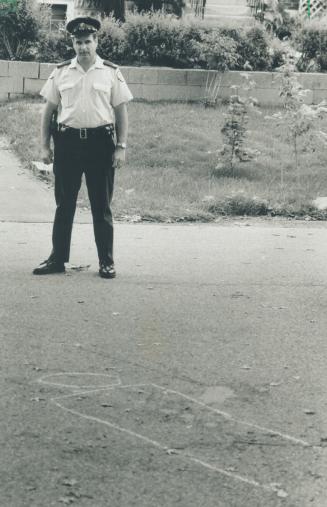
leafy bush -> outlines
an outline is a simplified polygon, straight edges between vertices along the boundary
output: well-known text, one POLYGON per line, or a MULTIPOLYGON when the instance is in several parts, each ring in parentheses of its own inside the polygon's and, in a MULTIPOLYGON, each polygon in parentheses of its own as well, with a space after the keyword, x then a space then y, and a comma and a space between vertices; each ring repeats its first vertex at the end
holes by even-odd
POLYGON ((17 2, 13 2, 1 5, 0 14, 0 53, 2 58, 13 60, 22 60, 20 59, 30 60, 34 58, 35 48, 39 35, 40 29, 42 29, 44 21, 43 15, 44 11, 32 0, 18 0, 17 2))
POLYGON ((107 58, 114 61, 114 62, 119 63, 126 61, 127 55, 127 40, 126 31, 122 27, 120 23, 116 21, 113 17, 107 17, 102 23, 102 27, 98 37, 99 41, 98 48, 98 52, 103 58, 107 58))
POLYGON ((260 27, 255 27, 250 29, 244 33, 244 41, 240 50, 244 60, 249 62, 250 65, 257 70, 265 70, 269 65, 269 39, 267 33, 260 27))
POLYGON ((112 58, 116 53, 114 41, 123 41, 124 49, 119 56, 125 55, 123 59, 125 64, 154 65, 160 65, 184 68, 210 68, 219 70, 230 69, 236 70, 244 68, 244 64, 248 61, 254 70, 271 69, 271 58, 269 54, 269 37, 261 26, 247 30, 239 28, 227 29, 208 26, 204 23, 188 23, 171 16, 153 12, 140 15, 129 15, 125 24, 119 26, 120 33, 118 38, 113 20, 109 32, 103 40, 108 39, 112 42, 106 46, 101 43, 101 52, 108 58, 112 58), (122 32, 126 33, 124 38, 122 32))
POLYGON ((327 71, 327 18, 325 17, 320 20, 313 20, 302 25, 297 31, 294 38, 295 45, 298 51, 302 53, 302 55, 298 63, 298 70, 303 71, 309 71, 311 70, 323 72, 327 71))
POLYGON ((152 14, 134 15, 129 16, 126 23, 123 27, 126 33, 127 44, 129 49, 128 54, 128 58, 129 62, 136 62, 140 64, 178 66, 192 66, 198 55, 198 51, 196 45, 196 37, 192 40, 188 35, 181 23, 171 16, 166 16, 161 13, 150 13, 152 14))
POLYGON ((172 13, 180 17, 185 6, 184 0, 133 0, 133 2, 137 12, 142 13, 142 12, 157 11, 165 11, 169 13, 172 13))
POLYGON ((248 65, 247 70, 267 70, 273 68, 273 61, 270 49, 273 39, 266 31, 263 26, 259 24, 248 29, 234 28, 225 28, 221 29, 221 34, 232 38, 237 43, 236 52, 238 56, 237 65, 237 69, 239 70, 243 69, 245 65, 248 65))
POLYGON ((202 41, 199 43, 201 47, 201 53, 203 61, 206 62, 208 68, 223 71, 230 69, 231 70, 237 68, 239 63, 238 46, 236 41, 229 36, 222 34, 217 30, 202 34, 202 41))
MULTIPOLYGON (((281 65, 282 54, 279 48, 274 51, 270 50, 271 38, 260 25, 249 28, 218 28, 199 21, 190 22, 178 19, 173 15, 168 15, 161 12, 151 12, 140 14, 129 14, 125 23, 120 22, 111 17, 105 18, 102 23, 102 29, 99 35, 99 43, 98 50, 101 57, 111 60, 119 64, 130 65, 144 65, 167 66, 178 68, 194 68, 213 69, 221 71, 228 70, 269 70, 281 65)), ((35 27, 37 35, 30 36, 29 40, 33 40, 30 52, 30 57, 40 61, 55 62, 70 58, 74 54, 70 39, 66 34, 42 29, 35 27)), ((27 2, 33 0, 18 0, 22 2, 27 2)))
POLYGON ((56 63, 60 61, 65 60, 72 58, 75 54, 71 42, 70 37, 64 32, 43 32, 40 36, 38 43, 36 47, 36 60, 38 60, 50 63, 56 63))

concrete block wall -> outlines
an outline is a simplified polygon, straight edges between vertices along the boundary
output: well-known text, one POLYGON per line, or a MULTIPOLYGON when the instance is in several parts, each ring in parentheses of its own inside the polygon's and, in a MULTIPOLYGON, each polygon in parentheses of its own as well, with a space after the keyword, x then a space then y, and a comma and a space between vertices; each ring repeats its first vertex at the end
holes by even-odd
MULTIPOLYGON (((176 69, 159 67, 121 67, 121 70, 136 100, 137 99, 152 101, 162 100, 175 101, 198 101, 204 98, 206 94, 206 83, 209 75, 210 79, 217 74, 213 71, 197 70, 176 69)), ((56 65, 47 63, 29 62, 12 62, 0 60, 0 101, 26 94, 37 95, 56 65)), ((261 72, 250 72, 251 77, 256 83, 256 87, 251 94, 256 97, 262 106, 276 106, 280 104, 279 85, 277 78, 277 73, 261 72)), ((299 81, 309 92, 306 99, 308 103, 317 103, 327 97, 327 74, 298 74, 299 81)), ((231 86, 240 84, 242 80, 240 72, 228 72, 222 76, 220 98, 228 98, 231 93, 231 86)))

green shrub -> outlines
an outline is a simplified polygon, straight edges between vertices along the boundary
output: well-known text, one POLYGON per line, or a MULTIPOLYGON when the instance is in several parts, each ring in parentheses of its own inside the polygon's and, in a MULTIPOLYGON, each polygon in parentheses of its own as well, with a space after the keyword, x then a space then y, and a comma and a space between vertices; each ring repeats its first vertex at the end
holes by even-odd
POLYGON ((214 201, 209 203, 204 206, 206 211, 210 213, 217 214, 240 216, 244 215, 247 216, 263 216, 268 214, 270 210, 267 202, 264 200, 255 196, 251 198, 251 197, 240 192, 238 192, 231 196, 226 196, 226 198, 214 201))
POLYGON ((174 14, 179 17, 182 15, 183 9, 185 6, 184 0, 133 0, 134 5, 137 12, 140 13, 152 11, 152 12, 157 11, 166 12, 174 14))
POLYGON ((245 65, 248 65, 248 69, 257 70, 271 70, 280 65, 282 60, 277 54, 270 49, 273 44, 274 38, 269 35, 263 26, 259 24, 248 29, 236 28, 222 28, 220 34, 232 38, 236 44, 237 63, 236 70, 243 70, 245 65))
POLYGON ((33 0, 17 0, 17 2, 13 2, 1 5, 0 14, 0 53, 2 58, 12 60, 33 60, 35 53, 35 48, 39 35, 40 30, 43 24, 42 11, 33 0))
POLYGON ((243 60, 248 61, 251 66, 257 70, 266 70, 269 66, 269 38, 267 34, 262 27, 255 27, 246 31, 244 35, 244 41, 240 49, 243 60))
POLYGON ((99 34, 98 52, 101 57, 112 60, 119 64, 125 62, 128 54, 127 47, 127 38, 126 31, 122 28, 121 23, 117 22, 114 18, 108 17, 102 22, 102 26, 101 31, 99 34))
MULTIPOLYGON (((228 69, 235 70, 270 70, 282 64, 282 53, 280 48, 272 51, 270 47, 272 39, 261 26, 256 26, 249 29, 241 28, 217 28, 200 21, 191 22, 178 19, 173 15, 168 15, 161 12, 152 12, 140 14, 128 14, 126 22, 122 23, 111 17, 103 19, 102 29, 99 35, 99 43, 98 50, 101 57, 125 65, 143 65, 166 66, 177 68, 195 68, 212 69, 223 71, 228 69)), ((28 27, 33 34, 29 34, 29 53, 25 52, 29 59, 50 62, 57 62, 71 58, 74 54, 69 37, 64 33, 53 32, 44 29, 41 22, 34 21, 28 27)), ((2 52, 2 58, 12 58, 2 52)), ((33 0, 18 0, 25 3, 33 0)))
POLYGON ((229 36, 223 34, 217 30, 213 30, 208 33, 204 33, 199 44, 201 49, 202 60, 208 68, 216 70, 225 71, 229 69, 232 70, 238 68, 240 61, 237 42, 229 36))
POLYGON ((125 63, 132 63, 140 65, 151 65, 181 67, 190 67, 197 66, 201 55, 197 42, 198 36, 195 30, 193 34, 189 26, 183 24, 174 17, 158 13, 145 13, 141 15, 129 15, 127 21, 122 27, 125 33, 127 49, 126 54, 125 63))
POLYGON ((315 20, 305 23, 298 29, 294 37, 296 49, 303 54, 298 63, 298 69, 301 71, 309 71, 311 70, 323 72, 327 70, 327 20, 326 17, 316 21, 315 20))
POLYGON ((36 59, 40 61, 51 63, 55 63, 72 58, 75 55, 70 38, 65 32, 43 32, 40 36, 38 43, 36 47, 36 59))
POLYGON ((188 23, 171 16, 160 13, 151 12, 140 15, 130 13, 125 24, 119 26, 113 19, 105 25, 104 35, 100 39, 99 47, 102 55, 125 64, 129 64, 167 66, 183 68, 210 68, 220 70, 231 69, 236 70, 243 69, 245 62, 249 62, 254 70, 270 69, 272 60, 269 54, 269 38, 262 27, 252 28, 248 30, 238 28, 228 29, 211 27, 203 23, 188 23))

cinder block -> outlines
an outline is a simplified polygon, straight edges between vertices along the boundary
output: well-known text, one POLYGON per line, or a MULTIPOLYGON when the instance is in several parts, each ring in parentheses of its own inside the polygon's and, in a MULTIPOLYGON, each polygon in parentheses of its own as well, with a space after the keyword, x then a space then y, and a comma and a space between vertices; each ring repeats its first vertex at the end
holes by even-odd
POLYGON ((148 85, 142 85, 142 97, 144 100, 153 101, 161 100, 162 96, 161 98, 160 91, 161 87, 157 85, 150 85, 146 84, 148 85))
POLYGON ((142 67, 138 68, 136 67, 131 67, 129 70, 129 83, 144 84, 142 83, 149 84, 157 84, 158 80, 158 70, 159 69, 150 67, 148 68, 142 67))
POLYGON ((56 64, 50 63, 40 63, 40 65, 39 76, 36 77, 39 77, 41 79, 47 79, 55 68, 56 68, 56 64))
POLYGON ((318 104, 324 100, 326 100, 326 90, 318 89, 314 90, 313 91, 313 96, 312 103, 314 104, 318 104))
MULTIPOLYGON (((209 72, 205 70, 195 69, 191 69, 186 71, 186 80, 188 85, 193 86, 205 86, 207 79, 208 73, 209 72)), ((216 72, 209 71, 210 74, 211 73, 216 74, 216 72)))
POLYGON ((8 93, 12 91, 13 91, 13 78, 7 77, 0 77, 0 92, 1 94, 8 93))
POLYGON ((277 89, 257 89, 252 95, 257 99, 260 106, 265 106, 269 107, 282 105, 281 104, 281 100, 279 94, 279 90, 277 89))
POLYGON ((4 60, 0 60, 0 76, 6 77, 9 76, 9 61, 4 60))
POLYGON ((179 69, 164 68, 160 68, 157 72, 158 72, 158 84, 181 85, 185 86, 186 84, 186 76, 187 72, 185 70, 179 69))
POLYGON ((46 81, 47 80, 41 79, 35 79, 25 78, 24 81, 24 92, 25 94, 29 94, 38 95, 42 87, 46 81))
POLYGON ((14 93, 23 93, 24 91, 24 80, 22 76, 18 75, 11 76, 12 78, 12 88, 11 92, 14 93))
POLYGON ((121 66, 119 67, 123 76, 127 83, 129 82, 129 71, 130 67, 127 67, 121 66))
POLYGON ((263 72, 252 72, 254 73, 249 73, 250 80, 254 82, 255 84, 255 88, 271 89, 274 88, 278 89, 280 85, 278 81, 279 80, 275 81, 275 77, 273 73, 263 72))
POLYGON ((143 85, 141 84, 132 84, 134 83, 128 85, 135 100, 136 99, 142 99, 146 98, 143 96, 143 85))
POLYGON ((14 76, 34 78, 38 78, 39 76, 39 62, 26 62, 12 61, 14 62, 9 62, 9 74, 10 76, 14 76))
POLYGON ((306 89, 314 90, 315 89, 327 89, 327 75, 321 74, 315 74, 311 73, 307 74, 301 73, 302 74, 297 74, 298 79, 302 86, 306 89))
POLYGON ((304 98, 304 103, 308 105, 312 105, 314 102, 314 91, 309 89, 304 98))
POLYGON ((141 84, 142 82, 143 76, 143 72, 142 68, 130 68, 129 71, 129 83, 141 84))
POLYGON ((242 77, 241 77, 239 72, 227 72, 223 74, 222 85, 224 87, 229 88, 232 86, 240 86, 242 83, 242 77))
POLYGON ((254 81, 256 85, 255 88, 278 88, 279 85, 277 83, 273 84, 273 74, 265 72, 245 72, 247 71, 241 72, 232 71, 230 72, 226 72, 223 76, 222 85, 227 87, 236 86, 240 86, 244 83, 244 79, 242 74, 249 74, 249 80, 254 81))
POLYGON ((151 101, 163 100, 172 101, 176 100, 180 101, 186 101, 190 99, 191 93, 188 87, 184 86, 168 85, 143 85, 143 89, 144 99, 151 101))
POLYGON ((9 100, 21 99, 25 96, 24 95, 23 93, 9 93, 8 96, 9 96, 9 100))
POLYGON ((205 96, 205 87, 201 86, 191 86, 193 87, 188 86, 184 91, 184 99, 182 100, 190 101, 194 102, 195 100, 197 102, 202 100, 205 96))

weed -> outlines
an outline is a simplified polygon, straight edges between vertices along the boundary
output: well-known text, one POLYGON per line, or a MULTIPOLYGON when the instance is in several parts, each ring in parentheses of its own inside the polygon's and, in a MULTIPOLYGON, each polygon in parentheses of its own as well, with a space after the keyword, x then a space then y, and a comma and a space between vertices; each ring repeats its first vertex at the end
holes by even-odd
POLYGON ((240 86, 234 85, 230 88, 235 92, 231 95, 227 112, 224 116, 225 121, 221 131, 224 141, 223 148, 218 153, 219 157, 219 161, 214 170, 213 175, 219 176, 222 171, 225 175, 227 170, 230 176, 234 177, 235 173, 235 162, 236 158, 240 162, 246 162, 251 160, 258 155, 257 151, 246 147, 247 135, 247 127, 249 116, 249 111, 256 104, 256 100, 249 95, 249 91, 255 87, 255 82, 251 80, 248 73, 241 73, 242 83, 240 86))
MULTIPOLYGON (((327 143, 327 134, 320 130, 318 121, 327 111, 327 102, 324 101, 317 105, 311 105, 305 104, 305 99, 310 90, 305 90, 299 82, 295 73, 295 66, 289 59, 283 67, 281 72, 276 78, 280 83, 280 94, 283 104, 282 109, 276 113, 265 117, 268 120, 272 120, 277 123, 278 128, 286 127, 287 136, 293 153, 293 165, 298 185, 300 185, 301 168, 300 154, 306 152, 312 152, 321 147, 321 145, 327 143)), ((280 171, 280 183, 282 187, 284 186, 285 174, 284 166, 282 163, 280 171)))
MULTIPOLYGON (((120 168, 116 173, 113 209, 116 220, 150 220, 170 222, 183 221, 211 221, 222 215, 274 215, 291 217, 298 216, 305 217, 309 215, 314 219, 326 219, 326 213, 314 209, 311 202, 318 196, 327 195, 327 149, 301 153, 301 186, 297 186, 287 135, 287 126, 282 124, 276 133, 275 122, 259 121, 255 115, 249 115, 247 127, 247 143, 261 152, 260 157, 247 164, 236 164, 233 177, 227 173, 217 178, 211 178, 208 189, 208 175, 216 162, 217 134, 223 125, 226 106, 205 109, 202 104, 160 103, 135 102, 129 105, 130 127, 126 165, 120 168), (285 167, 285 185, 280 187, 280 165, 285 167)), ((42 104, 38 100, 26 99, 19 101, 15 100, 0 104, 0 135, 5 135, 25 165, 39 158, 39 129, 42 104)), ((78 201, 81 207, 89 207, 86 188, 83 183, 78 201)), ((317 119, 316 130, 327 130, 327 117, 317 119)), ((273 112, 265 110, 263 115, 273 112)))

